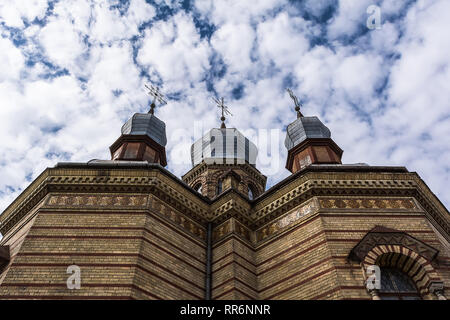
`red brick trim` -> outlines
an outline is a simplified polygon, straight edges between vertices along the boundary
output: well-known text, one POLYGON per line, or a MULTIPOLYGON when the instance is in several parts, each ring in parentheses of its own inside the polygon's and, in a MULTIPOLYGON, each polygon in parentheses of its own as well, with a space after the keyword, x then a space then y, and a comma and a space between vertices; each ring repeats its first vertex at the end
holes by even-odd
MULTIPOLYGON (((163 277, 137 264, 106 264, 84 263, 79 263, 78 266, 83 267, 83 266, 90 267, 126 267, 135 268, 145 272, 178 289, 198 299, 203 299, 203 298, 175 284, 163 277)), ((67 267, 67 264, 55 263, 14 263, 13 266, 16 267, 67 267)), ((117 286, 125 287, 125 284, 105 284, 99 285, 98 286, 112 287, 117 286)), ((19 284, 15 285, 14 283, 2 283, 1 287, 2 286, 25 286, 19 284)), ((64 287, 66 284, 49 284, 48 283, 48 287, 64 287)), ((46 284, 36 284, 30 283, 26 286, 40 286, 44 287, 47 286, 46 284)), ((96 286, 97 284, 90 285, 88 284, 83 284, 83 286, 96 286)), ((203 287, 199 289, 204 290, 203 287)), ((186 280, 180 277, 182 279, 187 282, 186 280)))
POLYGON ((212 298, 215 300, 216 300, 225 295, 233 291, 236 291, 240 293, 245 296, 251 300, 255 300, 255 298, 250 296, 239 289, 237 288, 233 288, 231 289, 226 291, 215 297, 212 298))
POLYGON ((236 277, 233 277, 229 279, 212 288, 213 291, 216 290, 221 287, 232 281, 236 281, 242 284, 247 287, 251 290, 255 292, 256 293, 258 293, 258 290, 257 290, 248 284, 244 282, 236 277))
POLYGON ((277 257, 286 253, 296 248, 300 245, 305 243, 325 233, 323 232, 325 231, 321 231, 299 242, 295 245, 280 252, 268 259, 264 260, 256 265, 258 267, 272 260, 277 257))
POLYGON ((47 235, 28 235, 27 238, 38 239, 96 239, 113 239, 118 240, 122 239, 133 240, 140 240, 148 243, 178 260, 179 260, 193 268, 204 274, 206 270, 203 270, 186 261, 180 257, 176 255, 164 248, 152 242, 146 238, 142 236, 72 236, 74 235, 69 236, 47 235))
MULTIPOLYGON (((336 238, 328 238, 327 240, 330 242, 358 242, 362 240, 360 239, 354 239, 336 238)), ((420 240, 422 242, 426 244, 432 243, 435 244, 442 244, 439 241, 435 240, 430 240, 426 241, 420 240)))
MULTIPOLYGON (((325 296, 326 296, 340 290, 351 290, 360 289, 365 291, 367 287, 363 286, 339 286, 327 291, 323 293, 312 298, 310 299, 313 300, 318 300, 325 296)), ((349 299, 344 299, 347 300, 372 300, 369 298, 347 298, 349 299)))
MULTIPOLYGON (((162 237, 145 228, 144 231, 155 237, 176 249, 202 264, 205 264, 205 261, 200 260, 199 258, 181 248, 177 246, 171 242, 168 241, 162 237)), ((202 249, 204 249, 203 247, 202 249)))
POLYGON ((294 277, 311 269, 315 267, 332 259, 332 257, 328 257, 326 258, 321 260, 313 264, 294 273, 282 279, 263 288, 258 291, 260 293, 265 291, 271 288, 288 280, 294 277))
MULTIPOLYGON (((171 222, 165 221, 168 219, 164 217, 161 217, 161 213, 160 213, 155 210, 151 208, 146 209, 146 214, 153 218, 179 235, 193 243, 203 248, 204 249, 206 249, 206 240, 204 239, 191 239, 196 236, 191 234, 190 235, 190 237, 186 235, 190 233, 188 233, 188 232, 180 227, 171 222)), ((190 219, 194 221, 196 220, 190 219)), ((206 235, 206 231, 205 229, 205 233, 206 235)))
MULTIPOLYGON (((206 272, 207 271, 203 270, 187 261, 183 259, 177 255, 162 247, 154 243, 147 239, 148 238, 143 237, 143 241, 148 243, 152 245, 162 251, 176 259, 179 260, 193 268, 199 271, 200 273, 205 274, 206 272)), ((201 262, 202 265, 206 265, 206 262, 201 262)))
MULTIPOLYGON (((134 284, 130 286, 132 287, 131 288, 141 292, 157 300, 164 300, 164 299, 158 296, 153 294, 146 290, 134 284)), ((135 300, 137 299, 133 298, 131 299, 135 300)))
MULTIPOLYGON (((204 287, 200 286, 192 281, 187 279, 176 273, 175 272, 168 269, 154 261, 144 256, 140 255, 139 254, 139 258, 140 258, 155 266, 176 277, 183 281, 184 281, 197 288, 202 291, 206 290, 205 289, 204 287)), ((147 272, 151 273, 152 272, 142 266, 138 266, 138 268, 145 272, 147 272)))
POLYGON ((219 240, 215 243, 213 244, 212 248, 215 249, 220 246, 227 243, 227 242, 231 240, 235 240, 239 242, 250 250, 255 252, 255 248, 254 248, 249 244, 243 241, 236 233, 233 232, 219 240))
POLYGON ((284 237, 299 229, 316 220, 320 218, 320 217, 321 216, 317 215, 307 220, 301 223, 300 223, 291 229, 286 232, 280 232, 277 236, 273 238, 268 240, 263 244, 257 247, 256 250, 259 250, 271 244, 279 239, 278 235, 283 234, 283 238, 284 237))
MULTIPOLYGON (((326 218, 329 217, 351 218, 357 217, 360 218, 368 217, 383 218, 418 218, 423 219, 425 218, 423 214, 421 213, 415 214, 417 215, 396 214, 353 214, 349 213, 343 214, 337 214, 321 213, 321 216, 326 218)), ((343 209, 339 209, 337 210, 341 210, 343 209)))
MULTIPOLYGON (((364 229, 366 230, 358 229, 348 229, 344 230, 340 229, 339 230, 335 229, 324 229, 325 232, 345 233, 351 232, 352 233, 367 233, 371 231, 371 229, 364 229)), ((423 233, 434 234, 434 232, 430 230, 406 230, 403 232, 410 233, 423 233)))
MULTIPOLYGON (((184 278, 172 271, 166 268, 154 261, 148 258, 141 254, 129 253, 80 253, 76 252, 72 253, 73 252, 43 253, 35 253, 37 252, 30 253, 24 252, 26 253, 18 253, 17 256, 72 256, 70 257, 79 256, 122 256, 126 256, 140 258, 176 276, 182 280, 196 287, 201 290, 204 290, 204 287, 201 287, 193 282, 184 278)), ((98 266, 109 266, 112 264, 98 264, 98 266)), ((23 266, 19 263, 15 263, 14 266, 23 266)), ((125 266, 136 266, 138 265, 129 264, 125 266)), ((68 264, 61 264, 58 266, 65 266, 68 264)), ((54 266, 56 264, 47 264, 50 266, 54 266)), ((118 264, 115 266, 121 266, 124 264, 118 264)), ((142 267, 140 268, 142 269, 148 270, 142 267)), ((83 265, 82 263, 77 265, 83 265)), ((87 266, 92 266, 88 265, 84 264, 87 266)), ((28 266, 29 264, 24 265, 28 266)))
MULTIPOLYGON (((43 299, 58 300, 64 299, 71 300, 81 300, 79 299, 88 300, 135 300, 135 298, 128 296, 88 296, 76 295, 68 296, 63 295, 55 296, 57 295, 49 296, 13 295, 0 295, 0 299, 36 299, 45 300, 43 299)), ((102 284, 85 284, 82 286, 93 287, 125 287, 137 290, 155 299, 159 300, 163 300, 162 298, 155 295, 133 284, 131 285, 110 285, 110 286, 102 284)), ((20 285, 33 286, 33 284, 17 284, 20 285)), ((50 287, 46 284, 45 286, 50 287)), ((65 286, 64 284, 61 286, 65 286)), ((55 287, 55 285, 52 286, 55 287)))
MULTIPOLYGON (((200 242, 204 240, 195 240, 189 237, 185 234, 180 231, 176 226, 172 225, 167 222, 162 220, 159 216, 160 214, 152 210, 153 209, 142 209, 142 212, 137 211, 129 212, 131 211, 115 212, 104 212, 101 214, 108 215, 144 215, 149 216, 155 219, 162 224, 181 236, 196 245, 204 249, 206 248, 206 244, 200 242)), ((65 212, 57 211, 40 211, 39 214, 88 214, 95 215, 97 212, 87 211, 63 211, 65 212)))
POLYGON ((195 256, 189 253, 183 249, 179 247, 168 241, 162 237, 153 232, 149 229, 145 227, 86 227, 76 226, 72 227, 46 226, 33 226, 31 230, 39 229, 43 229, 50 230, 54 229, 75 230, 111 230, 109 229, 118 230, 133 230, 142 231, 148 233, 156 238, 157 238, 165 243, 170 245, 181 252, 187 255, 191 258, 198 261, 200 263, 204 264, 205 262, 199 259, 195 256))
POLYGON ((310 281, 323 275, 331 272, 335 270, 335 268, 333 267, 331 267, 306 279, 303 280, 279 291, 266 298, 263 299, 265 300, 269 300, 294 288, 302 285, 310 281))
POLYGON ((256 276, 259 274, 257 274, 253 271, 249 269, 243 265, 238 262, 234 260, 231 261, 225 264, 214 270, 213 269, 213 274, 232 264, 236 264, 246 270, 252 274, 252 275, 256 276))
POLYGON ((78 296, 74 295, 70 296, 58 295, 47 296, 15 295, 0 295, 0 299, 19 299, 42 300, 134 300, 134 298, 127 296, 84 296, 80 295, 78 296))
MULTIPOLYGON (((258 293, 260 293, 269 289, 288 280, 317 266, 328 261, 337 258, 341 258, 337 256, 332 256, 321 260, 311 265, 284 278, 274 283, 273 283, 258 291, 258 293)), ((336 269, 360 269, 360 266, 335 266, 336 269)))
POLYGON ((435 280, 440 281, 434 268, 430 261, 418 253, 408 248, 401 245, 397 245, 393 246, 389 245, 379 245, 372 248, 365 256, 362 262, 364 267, 367 265, 378 263, 380 257, 386 254, 400 254, 405 256, 409 259, 412 259, 413 262, 406 272, 404 271, 413 281, 416 285, 418 292, 422 295, 428 294, 428 286, 431 281, 435 280), (418 265, 416 270, 412 275, 411 272, 416 265, 418 265), (418 280, 417 277, 423 270, 423 273, 418 280), (412 256, 413 252, 418 255, 414 258, 412 256), (425 284, 419 285, 420 282, 424 281, 426 280, 425 284), (381 251, 381 253, 377 253, 377 251, 381 251))
MULTIPOLYGON (((138 265, 137 264, 136 268, 139 269, 144 272, 150 274, 155 277, 168 284, 178 289, 179 290, 184 292, 200 300, 204 298, 200 296, 191 292, 184 288, 176 284, 157 274, 138 265)), ((204 289, 202 288, 201 290, 203 291, 204 289)))
POLYGON ((257 266, 252 262, 246 259, 246 258, 239 254, 235 252, 229 252, 229 253, 223 256, 212 263, 213 266, 217 263, 223 260, 231 255, 235 255, 237 256, 246 262, 250 264, 255 267, 257 266))
POLYGON ((299 252, 288 258, 287 259, 275 264, 268 268, 258 273, 258 276, 267 272, 279 266, 296 258, 322 245, 327 243, 327 240, 323 240, 299 252))
POLYGON ((50 230, 55 229, 72 230, 70 229, 79 230, 111 230, 109 229, 118 230, 142 230, 146 228, 142 227, 117 227, 113 226, 109 227, 95 227, 89 226, 91 227, 79 226, 35 226, 35 225, 30 228, 34 230, 39 229, 50 230))

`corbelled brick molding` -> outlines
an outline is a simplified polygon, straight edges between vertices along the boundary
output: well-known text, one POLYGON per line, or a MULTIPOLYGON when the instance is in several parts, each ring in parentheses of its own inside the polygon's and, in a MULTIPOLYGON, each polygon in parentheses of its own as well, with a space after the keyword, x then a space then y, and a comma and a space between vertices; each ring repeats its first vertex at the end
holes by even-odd
MULTIPOLYGON (((231 196, 233 189, 211 201, 201 196, 158 165, 143 169, 120 169, 50 168, 45 171, 8 207, 0 218, 0 231, 4 234, 45 197, 51 195, 45 205, 50 208, 62 201, 69 201, 67 205, 78 203, 88 210, 90 201, 103 201, 105 211, 108 203, 121 193, 152 194, 202 225, 211 220, 217 224, 231 217, 235 218, 253 231, 284 215, 300 205, 315 197, 324 197, 319 204, 321 208, 333 210, 390 210, 408 210, 427 214, 435 227, 449 240, 450 222, 448 212, 415 173, 399 173, 307 172, 292 179, 284 185, 272 187, 261 196, 250 202, 242 196, 231 196), (110 194, 102 198, 94 197, 96 193, 110 194), (75 198, 69 198, 69 193, 78 194, 75 198), (82 198, 79 194, 86 194, 82 198)), ((128 206, 142 198, 136 198, 123 205, 128 206)), ((111 203, 113 210, 121 203, 111 203)))

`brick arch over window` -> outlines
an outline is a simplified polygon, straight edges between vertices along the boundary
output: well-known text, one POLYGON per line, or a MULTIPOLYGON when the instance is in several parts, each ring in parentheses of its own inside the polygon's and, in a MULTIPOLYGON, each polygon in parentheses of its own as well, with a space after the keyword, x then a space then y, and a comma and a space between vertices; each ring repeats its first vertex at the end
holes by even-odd
POLYGON ((431 283, 437 281, 441 281, 430 261, 419 255, 415 252, 407 248, 397 245, 381 245, 371 249, 362 263, 364 268, 370 265, 377 265, 381 267, 391 267, 396 268, 408 275, 415 283, 420 294, 425 295, 429 293, 428 289, 431 283))
POLYGON ((394 267, 400 269, 410 277, 415 283, 421 295, 429 294, 429 289, 432 283, 442 283, 431 262, 438 256, 438 250, 415 238, 404 232, 380 226, 376 226, 364 236, 364 237, 351 251, 348 259, 360 262, 363 269, 366 270, 369 265, 378 265, 381 267, 394 267))

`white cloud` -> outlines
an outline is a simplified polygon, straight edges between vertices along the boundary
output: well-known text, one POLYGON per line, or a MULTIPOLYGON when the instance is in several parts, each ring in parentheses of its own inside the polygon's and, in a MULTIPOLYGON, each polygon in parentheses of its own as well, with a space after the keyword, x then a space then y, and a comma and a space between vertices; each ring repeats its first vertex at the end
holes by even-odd
POLYGON ((142 41, 142 46, 139 51, 137 59, 140 64, 147 66, 150 73, 157 72, 167 84, 171 90, 183 90, 193 82, 201 81, 209 67, 209 59, 210 49, 208 44, 205 40, 201 40, 199 35, 196 30, 192 18, 188 15, 183 13, 179 13, 167 21, 162 21, 158 22, 150 29, 145 32, 145 36, 142 41))
POLYGON ((18 80, 22 69, 24 66, 24 58, 20 50, 16 48, 12 42, 8 39, 0 38, 0 82, 7 80, 18 80))
POLYGON ((91 32, 93 40, 101 42, 108 42, 116 40, 125 39, 130 37, 137 31, 129 27, 123 19, 121 19, 119 12, 116 10, 110 10, 108 1, 105 0, 100 2, 94 7, 93 12, 93 16, 94 20, 91 32))
POLYGON ((133 21, 135 25, 139 26, 142 23, 152 19, 156 14, 156 11, 154 7, 150 5, 144 0, 131 0, 127 13, 127 17, 129 21, 133 21))
POLYGON ((214 34, 211 40, 211 43, 213 47, 223 58, 231 73, 248 70, 252 66, 251 53, 255 39, 255 33, 252 27, 247 24, 232 24, 228 23, 221 26, 214 34))
POLYGON ((244 23, 248 24, 261 18, 268 14, 272 10, 283 6, 287 3, 285 1, 269 0, 248 1, 234 0, 197 0, 194 5, 199 12, 210 19, 214 24, 219 25, 226 23, 230 23, 237 24, 244 23))
MULTIPOLYGON (((179 176, 190 169, 190 146, 194 132, 193 125, 203 126, 203 131, 219 126, 218 110, 211 100, 211 85, 224 98, 234 114, 227 119, 227 126, 240 128, 257 144, 257 129, 283 129, 296 117, 285 89, 290 85, 304 104, 304 115, 317 115, 332 130, 332 137, 344 150, 344 163, 364 162, 375 165, 403 165, 417 171, 446 204, 450 203, 450 196, 445 191, 450 179, 450 151, 446 138, 450 133, 449 85, 450 41, 443 30, 450 30, 450 3, 445 0, 408 2, 400 1, 308 0, 300 3, 270 0, 251 2, 232 0, 200 0, 193 3, 193 11, 182 9, 179 1, 159 0, 154 7, 143 0, 133 0, 118 10, 119 1, 94 0, 70 0, 57 2, 44 24, 27 24, 36 18, 42 19, 47 9, 47 1, 7 1, 0 3, 0 136, 0 209, 4 207, 46 167, 61 161, 87 161, 93 158, 109 158, 109 147, 120 134, 120 127, 133 113, 147 111, 149 98, 143 89, 144 81, 162 82, 162 91, 169 95, 168 105, 157 109, 157 116, 166 122, 168 169, 179 176), (374 2, 381 7, 383 25, 379 31, 364 30, 367 17, 366 8, 374 2), (307 20, 309 16, 322 17, 335 2, 340 6, 328 23, 318 24, 315 19, 307 20), (173 11, 174 15, 160 16, 167 3, 173 11), (220 76, 212 77, 212 70, 224 69, 220 76), (210 65, 213 57, 225 65, 210 65), (64 67, 68 72, 53 74, 64 67), (240 96, 232 92, 240 88, 240 96), (57 66, 56 71, 48 62, 57 66), (170 99, 176 93, 178 99, 170 99)), ((276 174, 264 160, 265 149, 261 147, 258 168, 269 175, 269 187, 289 174, 284 168, 286 153, 283 133, 277 139, 280 159, 276 174)))
POLYGON ((358 54, 358 55, 346 57, 341 60, 338 66, 336 66, 334 79, 333 80, 333 87, 339 89, 343 89, 347 99, 351 102, 359 104, 359 107, 368 111, 373 111, 370 104, 376 98, 374 94, 375 89, 379 86, 383 76, 382 61, 381 57, 368 54, 358 54))
POLYGON ((334 16, 328 28, 328 33, 331 39, 333 39, 344 36, 345 37, 351 37, 360 29, 365 27, 368 16, 366 11, 369 6, 373 4, 374 0, 360 0, 356 1, 352 0, 339 0, 338 13, 336 16, 334 16))
POLYGON ((69 21, 65 21, 61 19, 53 19, 40 31, 39 38, 40 42, 43 47, 46 54, 52 62, 63 68, 75 68, 78 62, 78 58, 85 52, 86 48, 85 44, 83 43, 82 34, 79 33, 69 21))
POLYGON ((3 0, 0 4, 0 22, 4 22, 7 26, 20 28, 24 27, 23 19, 29 21, 27 22, 32 22, 35 18, 42 19, 45 15, 48 5, 47 0, 3 0))
POLYGON ((286 12, 283 12, 278 14, 275 18, 263 22, 258 25, 258 33, 259 51, 262 59, 272 61, 278 66, 285 66, 285 67, 294 65, 299 59, 309 48, 309 42, 305 35, 308 33, 306 22, 302 18, 294 17, 290 18, 286 12))
POLYGON ((55 15, 60 21, 65 22, 69 22, 73 25, 73 29, 78 32, 82 34, 88 34, 90 29, 90 20, 91 22, 93 11, 92 13, 93 6, 92 1, 86 0, 64 0, 56 3, 53 11, 55 15))

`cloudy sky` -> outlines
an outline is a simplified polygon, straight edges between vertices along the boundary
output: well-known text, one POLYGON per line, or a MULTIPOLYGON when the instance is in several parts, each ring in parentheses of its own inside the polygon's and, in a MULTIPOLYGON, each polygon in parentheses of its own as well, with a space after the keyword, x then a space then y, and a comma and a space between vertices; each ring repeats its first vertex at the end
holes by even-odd
POLYGON ((92 159, 110 159, 109 146, 119 137, 122 124, 134 113, 148 111, 149 98, 144 89, 144 82, 158 85, 167 97, 168 104, 157 110, 157 116, 166 122, 168 169, 179 176, 190 169, 189 149, 194 137, 210 128, 219 126, 219 113, 212 101, 213 96, 224 97, 233 114, 227 121, 228 127, 237 127, 260 147, 258 168, 269 177, 269 187, 288 175, 285 165, 286 151, 283 144, 286 126, 296 118, 286 88, 291 86, 302 102, 304 115, 317 115, 331 130, 333 139, 344 151, 343 162, 376 165, 403 165, 419 174, 448 208, 450 204, 450 145, 450 0, 407 1, 403 0, 311 0, 299 1, 265 0, 252 1, 236 0, 124 0, 120 1, 92 0, 0 0, 0 212, 47 167, 51 167, 60 161, 88 161, 92 159), (375 22, 371 5, 380 7, 381 24, 379 29, 369 29, 366 21, 375 22))

